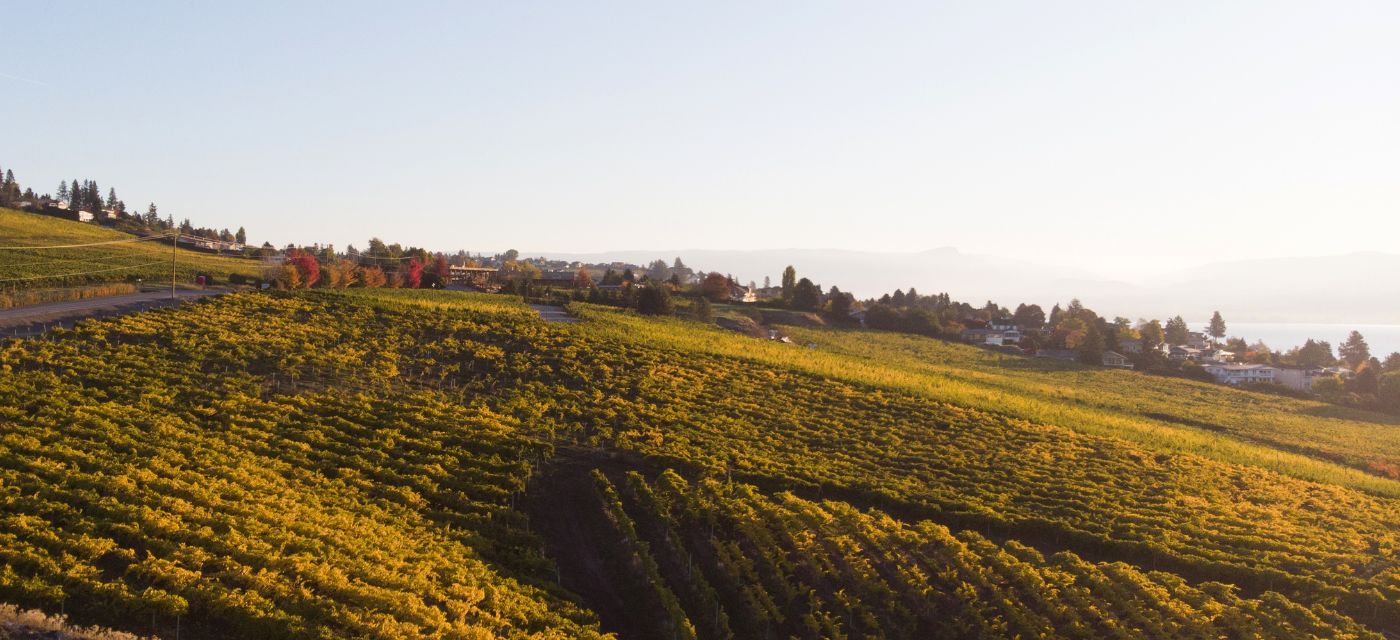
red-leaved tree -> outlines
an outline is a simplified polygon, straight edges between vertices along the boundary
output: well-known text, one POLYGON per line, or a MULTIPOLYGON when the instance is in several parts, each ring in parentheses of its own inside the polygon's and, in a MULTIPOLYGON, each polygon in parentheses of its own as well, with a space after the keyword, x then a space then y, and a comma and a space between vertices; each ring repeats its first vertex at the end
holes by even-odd
POLYGON ((407 282, 408 288, 419 288, 422 280, 423 266, 416 257, 412 257, 407 266, 407 282))
POLYGON ((293 249, 287 253, 287 261, 301 274, 302 285, 306 288, 312 288, 320 278, 320 266, 317 258, 313 255, 297 249, 293 249))

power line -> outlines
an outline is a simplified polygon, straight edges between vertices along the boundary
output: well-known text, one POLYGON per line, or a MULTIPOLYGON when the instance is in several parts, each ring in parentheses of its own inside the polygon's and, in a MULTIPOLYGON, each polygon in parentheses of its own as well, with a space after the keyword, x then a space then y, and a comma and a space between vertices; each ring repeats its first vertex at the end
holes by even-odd
POLYGON ((148 236, 142 236, 126 239, 80 244, 39 246, 17 247, 0 246, 0 250, 30 250, 63 249, 77 248, 115 244, 141 242, 144 241, 171 237, 172 233, 165 233, 163 234, 148 236))

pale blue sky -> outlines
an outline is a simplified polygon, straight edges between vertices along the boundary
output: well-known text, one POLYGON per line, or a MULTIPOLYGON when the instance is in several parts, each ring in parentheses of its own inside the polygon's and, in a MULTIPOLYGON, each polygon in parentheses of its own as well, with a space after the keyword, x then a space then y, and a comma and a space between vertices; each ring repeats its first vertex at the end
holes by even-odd
POLYGON ((14 168, 23 182, 51 192, 60 178, 91 177, 142 207, 149 200, 200 225, 246 227, 257 240, 362 244, 371 235, 437 249, 594 251, 617 249, 824 247, 909 251, 941 246, 1133 273, 1218 259, 1395 249, 1400 232, 1400 4, 1392 2, 978 2, 954 3, 432 3, 90 3, 34 2, 6 6, 0 167, 14 168))

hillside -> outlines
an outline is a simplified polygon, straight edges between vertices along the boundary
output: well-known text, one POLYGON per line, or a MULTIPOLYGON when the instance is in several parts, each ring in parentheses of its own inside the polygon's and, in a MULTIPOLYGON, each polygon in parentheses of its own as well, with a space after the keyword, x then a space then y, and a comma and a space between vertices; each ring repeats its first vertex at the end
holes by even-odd
POLYGON ((1400 483, 1383 473, 1396 455, 1394 424, 1363 412, 1322 415, 1323 406, 1172 380, 1016 359, 921 338, 822 328, 789 328, 797 343, 788 346, 678 320, 656 320, 583 304, 572 308, 581 324, 546 324, 514 298, 441 292, 352 290, 345 292, 247 293, 103 321, 3 346, 0 363, 0 601, 68 613, 83 623, 168 635, 177 621, 202 637, 588 637, 610 632, 637 638, 824 637, 1376 637, 1400 619, 1400 483))
MULTIPOLYGON (((0 250, 0 291, 30 290, 86 286, 98 283, 127 282, 139 278, 149 283, 169 283, 171 276, 171 248, 154 240, 57 249, 0 250)), ((131 235, 92 224, 0 208, 0 247, 37 247, 99 243, 134 239, 131 235)), ((179 249, 175 255, 176 277, 180 283, 191 283, 197 274, 207 274, 224 283, 233 273, 257 278, 261 265, 255 261, 179 249)))

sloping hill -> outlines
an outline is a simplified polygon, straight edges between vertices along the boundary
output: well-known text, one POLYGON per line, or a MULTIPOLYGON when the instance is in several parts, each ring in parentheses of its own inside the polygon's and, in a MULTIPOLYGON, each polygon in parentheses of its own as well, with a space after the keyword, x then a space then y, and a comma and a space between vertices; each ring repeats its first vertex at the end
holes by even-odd
MULTIPOLYGON (((95 225, 7 209, 0 209, 0 291, 11 293, 15 291, 60 288, 115 282, 129 282, 139 278, 147 282, 170 284, 172 251, 167 241, 130 242, 137 237, 95 225), (14 250, 9 247, 46 247, 95 244, 91 246, 51 249, 28 249, 14 250)), ((259 262, 235 257, 225 257, 181 249, 175 252, 176 279, 181 283, 191 283, 197 274, 207 274, 222 282, 234 273, 256 278, 260 271, 259 262)))
MULTIPOLYGON (((203 637, 580 637, 615 630, 633 637, 975 637, 1041 634, 1062 637, 1374 637, 1400 619, 1400 500, 1395 481, 1234 433, 1149 418, 1111 398, 1059 415, 1033 393, 1017 405, 1019 380, 985 365, 980 386, 959 385, 918 367, 937 347, 905 344, 913 361, 842 352, 835 340, 881 340, 878 334, 807 329, 827 344, 817 349, 759 341, 690 322, 648 319, 597 307, 577 306, 582 324, 546 323, 512 297, 401 290, 236 294, 179 308, 84 324, 46 340, 9 342, 0 357, 0 599, 129 630, 170 629, 177 617, 203 637)), ((1059 380, 1066 396, 1091 392, 1077 370, 1043 371, 1040 385, 1059 380)), ((1279 407, 1238 402, 1239 425, 1267 424, 1279 407)), ((1363 422, 1333 419, 1354 429, 1357 450, 1387 446, 1363 422)), ((965 354, 944 354, 956 370, 965 354)))

